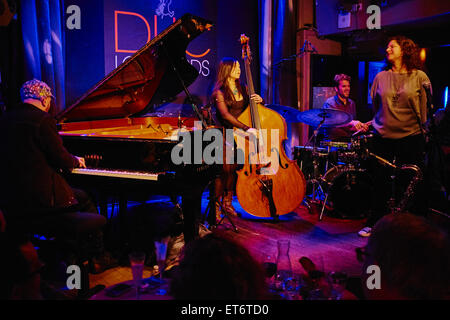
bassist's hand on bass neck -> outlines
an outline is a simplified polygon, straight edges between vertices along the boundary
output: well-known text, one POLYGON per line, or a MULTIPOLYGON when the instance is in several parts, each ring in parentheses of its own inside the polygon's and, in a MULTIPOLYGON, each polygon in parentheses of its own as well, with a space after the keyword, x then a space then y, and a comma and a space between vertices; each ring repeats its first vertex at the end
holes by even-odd
POLYGON ((262 97, 257 94, 251 94, 250 99, 256 103, 259 104, 259 103, 263 103, 263 101, 262 97))

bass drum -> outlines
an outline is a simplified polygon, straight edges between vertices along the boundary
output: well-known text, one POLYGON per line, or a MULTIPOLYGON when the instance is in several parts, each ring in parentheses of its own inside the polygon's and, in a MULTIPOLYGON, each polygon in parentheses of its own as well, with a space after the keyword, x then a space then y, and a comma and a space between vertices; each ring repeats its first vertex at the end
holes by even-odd
POLYGON ((347 219, 360 219, 366 217, 371 207, 373 191, 373 181, 371 176, 364 169, 356 169, 352 166, 346 165, 338 165, 328 170, 323 178, 328 182, 328 202, 338 216, 347 219))

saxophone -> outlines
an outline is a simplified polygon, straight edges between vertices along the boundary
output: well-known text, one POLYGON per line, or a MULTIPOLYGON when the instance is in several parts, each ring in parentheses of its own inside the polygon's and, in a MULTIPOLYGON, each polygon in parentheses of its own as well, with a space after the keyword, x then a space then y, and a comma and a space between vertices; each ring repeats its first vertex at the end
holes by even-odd
POLYGON ((418 166, 410 164, 406 164, 408 165, 402 165, 399 170, 410 170, 414 172, 414 175, 409 184, 404 194, 404 195, 398 205, 395 209, 395 212, 403 212, 407 209, 410 202, 415 193, 417 185, 421 181, 423 177, 422 172, 418 166))
POLYGON ((397 206, 391 203, 389 205, 391 208, 391 212, 398 213, 403 212, 407 209, 410 202, 415 193, 417 185, 423 178, 422 170, 416 165, 412 164, 407 164, 400 167, 377 155, 371 152, 368 152, 368 156, 369 155, 377 159, 382 165, 387 166, 397 170, 410 170, 414 172, 414 175, 407 187, 405 192, 401 200, 399 201, 397 206))

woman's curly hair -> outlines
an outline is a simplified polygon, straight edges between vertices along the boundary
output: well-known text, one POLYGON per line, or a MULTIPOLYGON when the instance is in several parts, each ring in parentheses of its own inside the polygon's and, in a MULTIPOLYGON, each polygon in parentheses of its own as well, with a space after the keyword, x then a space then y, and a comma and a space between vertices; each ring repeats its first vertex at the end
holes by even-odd
MULTIPOLYGON (((405 66, 409 73, 410 72, 416 69, 421 70, 423 66, 421 62, 419 52, 420 54, 420 49, 418 45, 412 40, 406 37, 401 35, 397 35, 389 38, 388 43, 394 39, 399 45, 403 54, 402 58, 402 62, 405 66)), ((387 60, 387 69, 390 69, 393 65, 387 60)))

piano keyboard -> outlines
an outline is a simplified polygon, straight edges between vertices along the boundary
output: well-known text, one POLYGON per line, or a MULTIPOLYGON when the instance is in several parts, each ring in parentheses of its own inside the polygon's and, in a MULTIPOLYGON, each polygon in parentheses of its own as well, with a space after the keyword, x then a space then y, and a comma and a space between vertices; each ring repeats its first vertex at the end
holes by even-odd
POLYGON ((120 178, 132 179, 157 181, 160 173, 140 172, 135 171, 113 170, 102 169, 84 168, 74 168, 72 171, 73 174, 100 176, 120 178))

